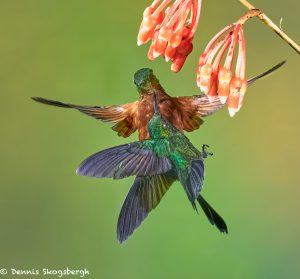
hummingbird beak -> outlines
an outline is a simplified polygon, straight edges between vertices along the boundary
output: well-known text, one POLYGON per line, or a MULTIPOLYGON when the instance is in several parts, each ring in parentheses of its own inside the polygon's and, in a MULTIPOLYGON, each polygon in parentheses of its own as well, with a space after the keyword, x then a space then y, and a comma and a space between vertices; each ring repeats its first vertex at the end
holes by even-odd
POLYGON ((156 114, 160 114, 158 105, 157 100, 156 94, 154 92, 153 96, 154 100, 153 104, 154 106, 154 113, 156 114))

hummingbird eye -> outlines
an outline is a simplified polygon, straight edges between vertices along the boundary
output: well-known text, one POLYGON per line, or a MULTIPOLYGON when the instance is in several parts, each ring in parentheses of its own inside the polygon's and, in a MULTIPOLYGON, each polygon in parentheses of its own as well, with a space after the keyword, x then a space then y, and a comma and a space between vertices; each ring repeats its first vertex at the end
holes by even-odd
POLYGON ((135 79, 134 80, 134 84, 137 86, 141 86, 143 84, 143 80, 135 79))

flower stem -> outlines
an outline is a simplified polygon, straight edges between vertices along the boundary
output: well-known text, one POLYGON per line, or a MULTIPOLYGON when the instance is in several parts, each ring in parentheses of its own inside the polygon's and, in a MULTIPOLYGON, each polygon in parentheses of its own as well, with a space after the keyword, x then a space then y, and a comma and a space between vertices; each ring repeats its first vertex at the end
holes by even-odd
MULTIPOLYGON (((278 35, 285 41, 299 54, 300 54, 300 46, 285 33, 269 18, 260 10, 257 16, 261 21, 262 21, 269 27, 278 35)), ((240 2, 250 10, 258 10, 251 4, 246 0, 239 0, 240 2)))

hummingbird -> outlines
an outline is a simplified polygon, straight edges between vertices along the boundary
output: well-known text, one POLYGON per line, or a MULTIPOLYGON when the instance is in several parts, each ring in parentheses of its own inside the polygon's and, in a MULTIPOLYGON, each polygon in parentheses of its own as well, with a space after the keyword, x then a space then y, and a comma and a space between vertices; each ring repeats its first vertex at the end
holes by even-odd
MULTIPOLYGON (((45 104, 59 107, 76 109, 81 112, 107 123, 113 124, 112 129, 117 132, 119 136, 128 137, 138 129, 139 140, 149 139, 150 135, 148 130, 147 125, 153 114, 153 95, 156 94, 162 116, 176 128, 180 131, 185 131, 190 132, 199 128, 204 122, 202 118, 210 115, 221 109, 224 105, 217 96, 211 101, 206 94, 178 97, 172 97, 166 93, 151 69, 144 68, 137 71, 134 75, 134 80, 139 96, 139 100, 137 101, 121 105, 103 106, 87 106, 70 104, 38 97, 32 97, 33 100, 45 104)), ((283 61, 272 68, 248 80, 248 86, 253 84, 257 80, 270 74, 282 66, 287 61, 283 61)))
POLYGON ((202 188, 204 177, 204 159, 212 154, 207 149, 209 145, 202 145, 202 152, 195 148, 184 134, 170 123, 166 118, 161 115, 156 94, 154 92, 153 115, 148 122, 147 127, 150 139, 138 141, 114 147, 95 153, 82 162, 76 171, 78 175, 91 177, 120 179, 135 175, 136 177, 132 186, 125 200, 119 215, 117 227, 117 238, 120 243, 124 242, 142 222, 147 216, 149 212, 157 206, 163 196, 175 181, 180 182, 193 208, 196 210, 196 202, 197 200, 209 221, 224 233, 228 232, 226 224, 222 218, 206 201, 200 194, 202 188))

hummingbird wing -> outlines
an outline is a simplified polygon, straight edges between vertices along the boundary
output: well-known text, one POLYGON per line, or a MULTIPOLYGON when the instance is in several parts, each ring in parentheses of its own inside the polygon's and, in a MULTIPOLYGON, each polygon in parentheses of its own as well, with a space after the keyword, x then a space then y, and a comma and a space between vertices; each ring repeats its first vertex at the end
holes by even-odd
POLYGON ((199 195, 200 191, 202 190, 202 186, 204 178, 204 165, 202 160, 193 160, 188 170, 180 171, 178 173, 178 177, 190 201, 194 209, 196 210, 195 200, 196 200, 199 195))
POLYGON ((122 105, 104 106, 87 106, 70 104, 38 97, 32 97, 33 100, 37 102, 53 106, 76 109, 85 114, 93 117, 107 123, 116 124, 111 128, 117 132, 119 136, 127 137, 131 134, 136 131, 137 128, 133 120, 135 113, 137 109, 138 102, 135 102, 122 105))
POLYGON ((177 110, 180 114, 178 118, 181 120, 182 125, 182 129, 189 132, 193 131, 199 128, 204 122, 201 118, 221 109, 224 105, 220 103, 220 101, 216 98, 211 103, 208 98, 205 94, 194 96, 176 97, 172 98, 172 100, 176 106, 177 110))
POLYGON ((216 225, 220 232, 224 233, 228 233, 227 225, 226 224, 222 217, 213 209, 201 195, 199 195, 197 199, 206 216, 212 225, 216 225))
POLYGON ((151 140, 139 141, 128 144, 118 146, 95 153, 82 162, 76 171, 78 175, 102 178, 106 177, 107 178, 122 179, 122 178, 134 175, 154 175, 167 172, 172 168, 169 158, 164 156, 158 156, 154 151, 155 145, 164 146, 164 145, 168 146, 165 139, 161 139, 159 140, 151 140))
POLYGON ((204 117, 209 115, 220 109, 225 105, 221 103, 218 98, 216 98, 210 102, 207 95, 203 94, 200 95, 197 95, 181 97, 176 97, 176 102, 179 107, 180 107, 182 112, 189 112, 188 115, 190 117, 197 115, 197 116, 204 117))
POLYGON ((284 60, 268 70, 256 76, 251 78, 247 81, 248 85, 248 87, 254 83, 259 79, 262 79, 270 75, 275 71, 285 64, 286 62, 286 60, 284 60))
POLYGON ((120 243, 124 242, 143 221, 148 215, 159 203, 161 199, 167 191, 171 185, 177 178, 175 172, 171 170, 166 173, 158 175, 152 176, 137 176, 132 186, 129 191, 121 209, 118 220, 117 229, 117 238, 120 243))
MULTIPOLYGON (((188 131, 192 131, 199 128, 202 123, 198 124, 197 123, 195 116, 201 117, 205 117, 210 115, 219 110, 226 105, 220 102, 219 98, 215 98, 210 102, 206 94, 200 94, 202 95, 187 96, 183 97, 179 97, 173 98, 179 107, 182 113, 182 117, 184 125, 184 130, 188 131)), ((258 80, 267 77, 286 63, 286 61, 282 61, 273 67, 262 73, 256 76, 251 78, 247 81, 248 83, 248 87, 255 83, 258 80)))

